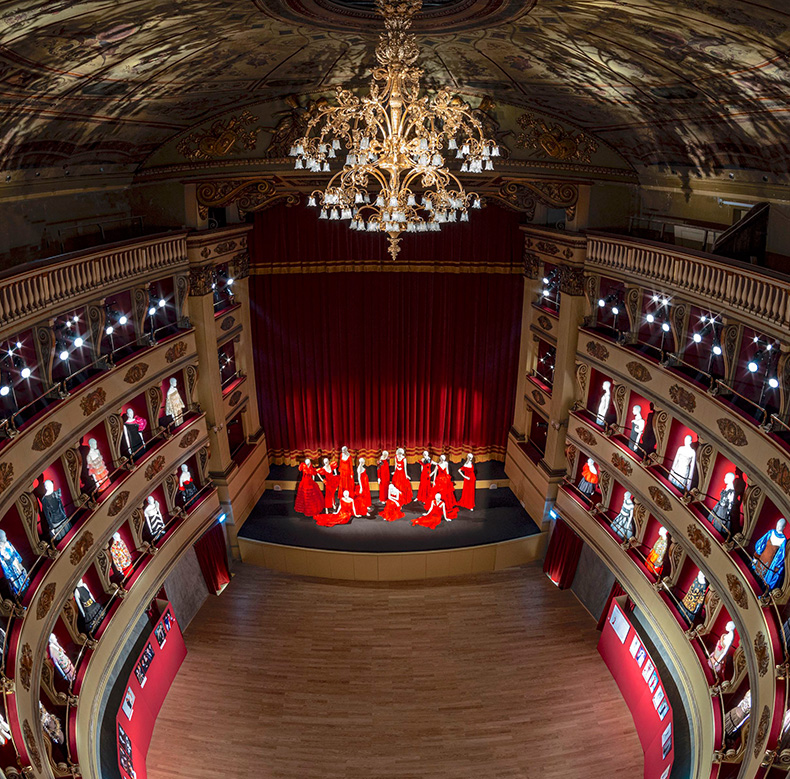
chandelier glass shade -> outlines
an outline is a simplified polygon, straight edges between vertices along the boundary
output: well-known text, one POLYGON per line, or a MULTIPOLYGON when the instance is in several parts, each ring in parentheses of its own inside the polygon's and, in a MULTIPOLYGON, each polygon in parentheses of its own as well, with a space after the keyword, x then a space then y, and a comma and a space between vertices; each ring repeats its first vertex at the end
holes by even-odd
POLYGON ((390 252, 394 260, 398 253, 401 234, 439 231, 443 224, 469 220, 469 209, 482 207, 479 195, 465 190, 457 175, 448 169, 445 153, 457 160, 460 173, 478 173, 493 170, 493 158, 500 155, 496 141, 485 137, 483 125, 469 104, 442 87, 433 98, 419 95, 423 70, 415 66, 420 53, 414 35, 408 31, 414 16, 422 6, 422 0, 377 0, 377 8, 384 18, 385 28, 375 52, 378 65, 374 68, 368 96, 359 97, 346 88, 338 87, 335 106, 321 99, 302 136, 290 150, 296 169, 330 173, 335 161, 342 162, 342 168, 333 174, 324 190, 315 190, 307 203, 320 209, 320 219, 347 220, 353 230, 387 233, 390 252))

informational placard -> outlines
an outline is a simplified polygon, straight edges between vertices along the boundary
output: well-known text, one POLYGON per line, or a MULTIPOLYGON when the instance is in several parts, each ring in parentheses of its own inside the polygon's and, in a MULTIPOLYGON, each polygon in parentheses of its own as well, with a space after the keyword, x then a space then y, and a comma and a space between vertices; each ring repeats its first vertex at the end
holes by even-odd
POLYGON ((146 779, 146 758, 157 716, 173 681, 186 655, 186 649, 180 629, 169 604, 151 633, 129 677, 121 705, 116 716, 116 730, 119 768, 123 779, 146 779))
POLYGON ((670 775, 674 757, 674 735, 673 712, 657 669, 641 639, 626 614, 613 600, 598 645, 598 650, 617 683, 623 697, 631 712, 644 753, 644 779, 666 779, 670 775))

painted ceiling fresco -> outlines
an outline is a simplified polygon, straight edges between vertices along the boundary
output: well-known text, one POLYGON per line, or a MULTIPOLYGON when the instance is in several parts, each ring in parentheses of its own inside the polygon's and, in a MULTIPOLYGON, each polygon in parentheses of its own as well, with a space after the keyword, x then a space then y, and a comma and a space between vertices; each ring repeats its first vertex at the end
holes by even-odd
MULTIPOLYGON (((790 3, 784 0, 538 0, 434 0, 416 25, 428 87, 445 85, 562 120, 621 153, 632 165, 690 166, 705 176, 735 165, 788 177, 790 170, 790 3)), ((367 84, 378 22, 360 0, 0 0, 0 154, 4 168, 96 164, 140 164, 165 142, 209 118, 296 93, 330 91, 337 84, 367 84)))

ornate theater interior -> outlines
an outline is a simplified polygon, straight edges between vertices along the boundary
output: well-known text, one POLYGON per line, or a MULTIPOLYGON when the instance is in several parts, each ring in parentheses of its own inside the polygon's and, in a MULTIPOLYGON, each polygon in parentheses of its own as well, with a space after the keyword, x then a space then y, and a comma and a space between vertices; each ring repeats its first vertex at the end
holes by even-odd
POLYGON ((415 779, 513 778, 780 779, 790 772, 790 580, 786 559, 790 505, 790 6, 773 0, 0 0, 0 779, 415 779))

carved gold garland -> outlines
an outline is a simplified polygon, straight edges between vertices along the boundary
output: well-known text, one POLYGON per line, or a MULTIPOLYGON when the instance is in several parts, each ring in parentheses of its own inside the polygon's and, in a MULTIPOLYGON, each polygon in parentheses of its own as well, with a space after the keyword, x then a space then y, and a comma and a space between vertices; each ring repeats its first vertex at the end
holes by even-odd
POLYGON ((263 210, 280 201, 285 201, 287 205, 296 205, 300 198, 299 192, 279 190, 273 177, 255 177, 253 178, 233 179, 198 182, 196 193, 200 218, 206 219, 210 208, 223 208, 235 203, 242 218, 248 213, 263 210))

